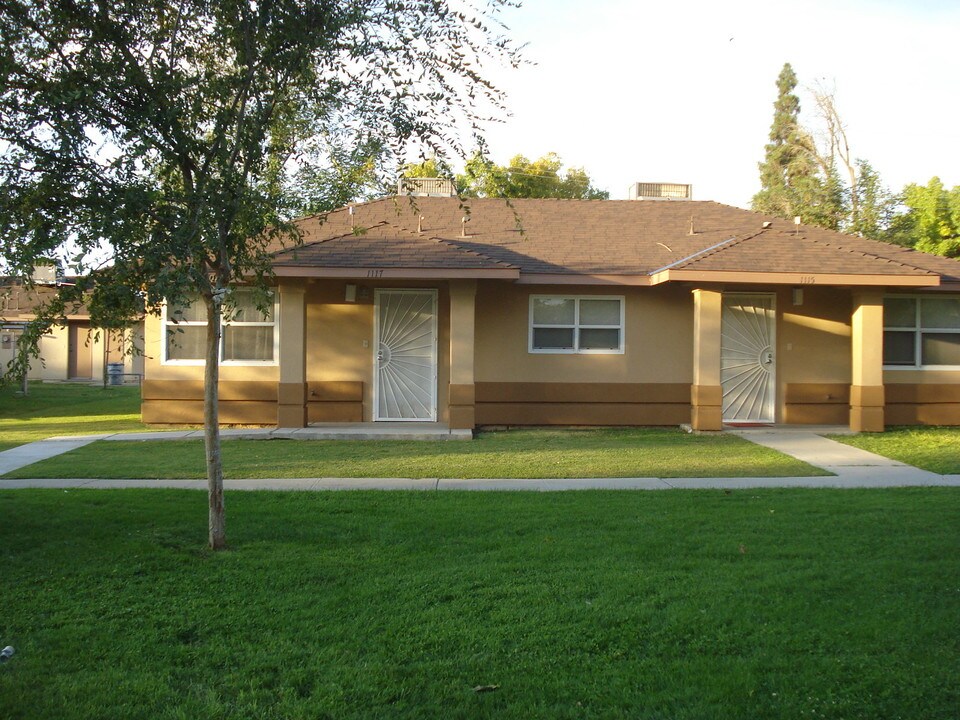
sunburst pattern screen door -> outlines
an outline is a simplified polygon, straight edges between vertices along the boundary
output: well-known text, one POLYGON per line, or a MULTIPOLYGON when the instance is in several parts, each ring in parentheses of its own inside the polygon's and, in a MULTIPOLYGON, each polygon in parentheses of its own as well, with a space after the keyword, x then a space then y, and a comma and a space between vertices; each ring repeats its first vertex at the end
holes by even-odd
POLYGON ((723 395, 723 421, 746 422, 773 422, 775 418, 775 301, 774 295, 746 294, 724 294, 722 303, 721 334, 721 383, 723 395))
POLYGON ((378 290, 375 293, 374 421, 436 421, 437 367, 437 293, 433 290, 378 290))

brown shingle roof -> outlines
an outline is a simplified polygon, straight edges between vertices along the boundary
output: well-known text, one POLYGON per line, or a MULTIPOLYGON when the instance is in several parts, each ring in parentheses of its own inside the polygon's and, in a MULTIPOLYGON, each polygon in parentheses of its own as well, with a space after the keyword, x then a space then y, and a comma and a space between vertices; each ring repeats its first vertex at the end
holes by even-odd
MULTIPOLYGON (((54 286, 36 285, 28 288, 18 281, 12 280, 0 280, 0 321, 17 321, 31 319, 35 316, 36 311, 50 303, 56 296, 59 290, 54 286)), ((69 303, 67 307, 68 318, 84 318, 89 316, 89 311, 85 304, 69 303)))
POLYGON ((306 242, 301 246, 281 251, 275 254, 274 266, 319 267, 370 267, 458 269, 499 269, 510 268, 507 264, 490 259, 471 249, 458 247, 454 242, 424 236, 384 222, 368 228, 359 227, 348 234, 306 242))
POLYGON ((798 234, 791 222, 708 201, 588 201, 549 199, 476 199, 395 197, 354 205, 352 215, 346 208, 299 221, 305 246, 277 253, 278 264, 297 266, 465 268, 517 268, 521 274, 606 275, 645 276, 669 267, 708 272, 717 271, 931 277, 938 275, 949 281, 960 280, 960 261, 922 254, 899 246, 852 237, 820 228, 802 226, 798 234))
POLYGON ((927 270, 877 255, 812 237, 806 232, 794 234, 786 232, 762 230, 753 235, 701 254, 677 266, 676 269, 707 271, 745 271, 777 273, 830 274, 903 275, 921 276, 934 274, 927 270))

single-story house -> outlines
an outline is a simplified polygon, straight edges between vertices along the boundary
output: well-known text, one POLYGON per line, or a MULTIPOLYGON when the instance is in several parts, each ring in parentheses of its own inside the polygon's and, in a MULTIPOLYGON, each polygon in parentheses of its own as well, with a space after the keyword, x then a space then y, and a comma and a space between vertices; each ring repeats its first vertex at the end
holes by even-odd
MULTIPOLYGON (((420 421, 465 428, 487 425, 691 425, 697 429, 720 429, 723 423, 847 424, 856 431, 880 431, 889 424, 960 424, 960 262, 706 201, 656 198, 656 188, 639 190, 634 200, 484 199, 400 196, 367 202, 301 221, 303 244, 274 253, 274 307, 264 316, 241 291, 224 331, 220 393, 222 422, 300 427, 319 422, 420 421)), ((143 420, 152 424, 202 421, 202 317, 192 309, 169 310, 147 321, 143 420)))
MULTIPOLYGON (((122 366, 124 380, 131 383, 143 375, 143 359, 141 355, 129 352, 131 342, 142 343, 142 324, 138 323, 132 330, 108 332, 96 327, 91 321, 88 310, 82 305, 71 310, 62 324, 53 326, 40 340, 38 357, 31 362, 28 378, 32 380, 56 381, 77 380, 100 381, 105 380, 109 365, 122 366)), ((55 284, 26 286, 16 279, 0 280, 0 376, 5 373, 9 362, 14 359, 24 326, 35 318, 37 306, 48 302, 57 291, 55 284)))

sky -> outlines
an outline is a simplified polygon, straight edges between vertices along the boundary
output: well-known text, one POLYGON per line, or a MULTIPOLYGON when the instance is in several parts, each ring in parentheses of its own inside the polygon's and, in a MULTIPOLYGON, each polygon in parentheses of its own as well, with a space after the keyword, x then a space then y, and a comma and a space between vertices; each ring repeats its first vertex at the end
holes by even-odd
POLYGON ((612 199, 625 199, 632 182, 692 183, 694 198, 747 207, 759 186, 759 168, 772 119, 777 75, 788 61, 798 76, 802 123, 815 126, 814 100, 804 88, 819 84, 832 89, 854 154, 871 162, 888 187, 898 192, 909 181, 924 184, 936 174, 950 187, 960 184, 960 54, 955 47, 960 24, 960 0, 659 0, 528 0, 501 15, 515 41, 528 44, 524 55, 533 63, 518 70, 495 69, 487 74, 508 93, 509 117, 486 128, 491 158, 501 164, 517 153, 532 159, 551 151, 559 154, 567 166, 584 167, 599 188, 608 190, 612 199))

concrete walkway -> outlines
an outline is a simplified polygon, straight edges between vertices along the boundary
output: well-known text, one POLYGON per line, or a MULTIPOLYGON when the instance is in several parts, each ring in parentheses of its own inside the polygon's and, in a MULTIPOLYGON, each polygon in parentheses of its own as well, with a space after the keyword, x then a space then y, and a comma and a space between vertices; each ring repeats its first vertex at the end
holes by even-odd
MULTIPOLYGON (((478 491, 501 490, 552 491, 598 489, 642 490, 681 489, 822 488, 870 488, 920 486, 960 486, 960 475, 939 475, 827 439, 819 433, 841 433, 841 428, 768 427, 731 429, 726 431, 834 473, 828 477, 692 478, 471 479, 431 478, 424 479, 388 478, 225 479, 224 484, 228 490, 289 490, 298 491, 365 489, 401 490, 463 490, 478 491)), ((97 440, 124 441, 180 439, 202 437, 201 431, 132 433, 48 439, 0 452, 0 475, 83 446, 97 440)), ((206 489, 206 480, 153 479, 66 479, 0 479, 0 489, 37 488, 157 488, 206 489)), ((223 430, 223 438, 265 439, 290 436, 293 431, 255 430, 223 430)))
POLYGON ((841 428, 820 428, 802 429, 795 427, 734 428, 728 432, 831 472, 843 481, 853 483, 860 482, 865 486, 914 485, 931 485, 954 484, 959 476, 943 476, 927 471, 823 437, 820 433, 833 434, 850 434, 848 430, 841 428))
POLYGON ((0 452, 0 475, 5 474, 45 459, 59 455, 84 446, 107 437, 102 435, 93 435, 78 437, 51 438, 23 445, 4 451, 0 452))

